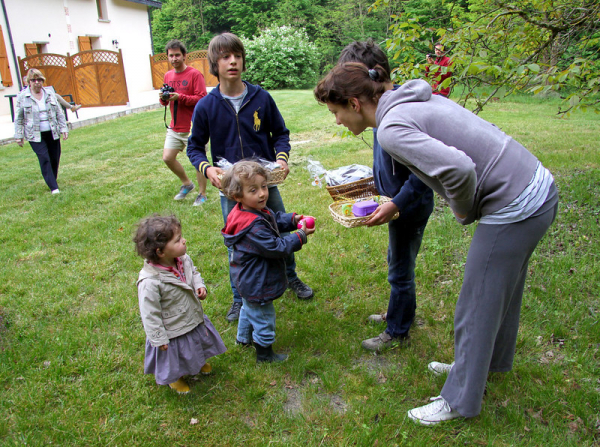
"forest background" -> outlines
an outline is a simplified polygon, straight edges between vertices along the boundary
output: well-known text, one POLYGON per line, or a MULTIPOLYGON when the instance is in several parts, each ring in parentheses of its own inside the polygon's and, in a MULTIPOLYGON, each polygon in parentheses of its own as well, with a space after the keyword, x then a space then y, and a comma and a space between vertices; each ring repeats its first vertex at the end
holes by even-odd
POLYGON ((152 23, 155 52, 163 52, 166 41, 176 38, 185 42, 189 51, 206 49, 212 36, 227 31, 240 35, 246 46, 249 64, 245 78, 268 89, 283 88, 311 88, 336 62, 342 47, 353 41, 371 38, 389 53, 395 82, 424 77, 427 66, 426 55, 434 53, 434 45, 441 41, 453 62, 453 76, 444 82, 452 87, 452 99, 478 113, 491 101, 497 101, 516 92, 563 98, 556 109, 559 114, 569 114, 578 109, 600 111, 600 3, 596 0, 537 0, 515 1, 492 0, 164 0, 162 8, 154 10, 152 23))

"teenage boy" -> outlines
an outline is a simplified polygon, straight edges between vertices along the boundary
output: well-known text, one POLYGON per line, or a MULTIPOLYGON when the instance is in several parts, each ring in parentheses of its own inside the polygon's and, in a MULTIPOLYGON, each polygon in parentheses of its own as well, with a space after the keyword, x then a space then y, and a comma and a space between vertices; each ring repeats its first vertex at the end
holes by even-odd
MULTIPOLYGON (((242 80, 242 73, 246 70, 245 61, 245 50, 242 42, 235 34, 224 33, 213 38, 209 43, 208 54, 210 72, 218 78, 219 84, 195 108, 192 120, 193 125, 187 148, 187 154, 192 164, 209 179, 215 187, 221 188, 219 176, 224 172, 221 168, 213 166, 207 161, 206 146, 210 138, 211 157, 214 162, 224 159, 232 163, 252 157, 257 157, 278 163, 288 176, 289 171, 288 162, 290 148, 289 131, 272 97, 260 87, 242 80)), ((299 279, 295 270, 296 265, 293 253, 286 259, 286 270, 289 286, 300 300, 313 298, 313 290, 299 279)), ((243 300, 231 280, 231 268, 230 279, 233 295, 233 303, 227 314, 227 320, 232 322, 238 319, 243 300)), ((267 207, 276 212, 285 212, 285 207, 277 186, 270 186, 267 207)), ((236 203, 221 194, 221 205, 224 223, 236 203)))
MULTIPOLYGON (((368 319, 375 322, 386 321, 387 329, 378 336, 362 341, 362 348, 373 351, 381 351, 409 340, 409 330, 415 318, 416 306, 415 263, 428 219, 434 208, 433 192, 407 168, 397 162, 380 147, 377 138, 377 129, 374 128, 373 160, 374 182, 380 194, 391 197, 392 201, 380 206, 373 216, 366 224, 370 226, 388 223, 389 242, 388 249, 388 279, 391 289, 387 313, 380 315, 371 315, 368 319), (400 210, 399 218, 395 220, 390 219, 400 210)), ((370 39, 365 42, 353 42, 342 50, 338 63, 351 62, 360 62, 373 69, 378 64, 389 74, 390 68, 387 56, 379 46, 370 39)))
MULTIPOLYGON (((186 49, 183 43, 178 40, 170 40, 166 46, 166 51, 169 62, 173 68, 164 75, 164 82, 175 90, 166 96, 159 92, 159 101, 164 106, 169 105, 172 118, 166 134, 163 152, 163 160, 167 166, 181 181, 182 185, 179 192, 173 200, 183 200, 194 189, 195 185, 188 177, 182 165, 177 159, 177 155, 186 149, 190 130, 192 114, 195 106, 202 97, 206 96, 207 92, 203 75, 197 70, 186 65, 186 49)), ((196 175, 199 188, 199 193, 194 202, 194 206, 200 205, 206 201, 206 178, 197 170, 196 175)))

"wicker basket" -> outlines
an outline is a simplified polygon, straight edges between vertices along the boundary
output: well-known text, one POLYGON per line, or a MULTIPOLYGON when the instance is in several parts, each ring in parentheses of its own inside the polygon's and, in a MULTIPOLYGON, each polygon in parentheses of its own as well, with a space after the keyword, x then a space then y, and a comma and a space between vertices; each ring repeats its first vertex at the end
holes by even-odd
MULTIPOLYGON (((365 225, 366 221, 371 217, 370 215, 358 217, 354 216, 347 216, 343 214, 342 207, 347 204, 352 205, 357 201, 355 200, 338 200, 329 205, 329 209, 332 216, 335 221, 348 228, 352 228, 365 225)), ((378 202, 380 205, 390 201, 390 198, 383 196, 369 196, 364 198, 367 200, 373 200, 378 197, 378 202)), ((400 216, 397 212, 392 219, 396 219, 400 216)))
POLYGON ((283 169, 276 169, 270 171, 270 177, 268 183, 268 185, 276 185, 282 183, 285 179, 285 170, 283 169))
POLYGON ((370 177, 346 184, 332 186, 326 186, 327 189, 334 201, 364 198, 375 196, 379 194, 375 186, 374 179, 373 177, 370 177))
MULTIPOLYGON (((285 179, 285 171, 282 169, 274 169, 276 170, 271 170, 269 171, 270 177, 269 182, 268 180, 267 185, 271 185, 269 186, 281 184, 285 179)), ((217 177, 221 180, 222 180, 223 174, 218 174, 217 177)))

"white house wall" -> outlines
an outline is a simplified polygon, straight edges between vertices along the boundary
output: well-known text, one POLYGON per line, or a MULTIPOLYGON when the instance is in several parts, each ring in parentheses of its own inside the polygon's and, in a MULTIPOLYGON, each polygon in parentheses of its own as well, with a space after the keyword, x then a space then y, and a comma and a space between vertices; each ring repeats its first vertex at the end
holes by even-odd
MULTIPOLYGON (((79 52, 77 36, 98 36, 92 49, 122 50, 123 60, 128 92, 132 94, 153 89, 149 57, 152 51, 147 6, 123 0, 106 0, 108 22, 98 20, 96 0, 4 0, 9 21, 16 55, 22 58, 26 57, 24 43, 47 42, 44 52, 62 54, 74 54, 79 52), (113 46, 113 41, 119 42, 113 46)), ((18 69, 13 57, 5 17, 0 10, 0 20, 14 84, 0 91, 1 95, 18 93, 18 69)), ((0 115, 10 114, 8 100, 0 96, 0 115)))

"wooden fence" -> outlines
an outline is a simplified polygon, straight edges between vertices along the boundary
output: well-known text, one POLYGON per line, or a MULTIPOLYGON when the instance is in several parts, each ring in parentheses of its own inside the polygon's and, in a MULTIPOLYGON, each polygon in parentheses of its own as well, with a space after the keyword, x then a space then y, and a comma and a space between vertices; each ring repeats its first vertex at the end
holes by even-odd
MULTIPOLYGON (((214 87, 218 84, 218 80, 214 75, 210 74, 209 65, 207 58, 207 50, 198 50, 187 54, 186 61, 187 65, 197 69, 203 74, 205 81, 207 87, 214 87)), ((160 53, 150 57, 150 61, 152 76, 153 88, 158 89, 162 87, 165 73, 172 68, 169 64, 166 53, 160 53)))
POLYGON ((124 105, 129 102, 121 49, 117 52, 106 50, 89 50, 72 55, 65 55, 45 53, 29 56, 23 59, 19 58, 19 67, 21 76, 25 76, 29 69, 34 68, 41 70, 46 78, 45 85, 52 85, 57 93, 61 95, 71 94, 75 103, 90 107, 124 105))

